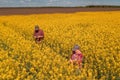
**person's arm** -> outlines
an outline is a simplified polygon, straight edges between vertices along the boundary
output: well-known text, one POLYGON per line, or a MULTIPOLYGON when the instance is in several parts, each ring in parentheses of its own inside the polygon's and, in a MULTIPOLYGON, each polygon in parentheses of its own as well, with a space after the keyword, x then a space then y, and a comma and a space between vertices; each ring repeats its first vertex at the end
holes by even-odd
POLYGON ((78 57, 78 61, 81 62, 83 61, 83 57, 82 52, 78 57))
POLYGON ((73 63, 73 60, 71 59, 68 61, 71 63, 73 63))
POLYGON ((40 32, 40 36, 38 37, 44 38, 44 33, 42 29, 40 32))
POLYGON ((44 37, 40 35, 36 38, 41 38, 44 37))

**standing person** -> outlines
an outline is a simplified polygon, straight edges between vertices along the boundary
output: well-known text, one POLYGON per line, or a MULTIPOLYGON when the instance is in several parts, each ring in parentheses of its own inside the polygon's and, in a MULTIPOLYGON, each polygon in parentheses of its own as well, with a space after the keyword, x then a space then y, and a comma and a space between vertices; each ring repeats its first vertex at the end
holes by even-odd
POLYGON ((42 29, 41 30, 37 24, 35 27, 35 28, 33 36, 35 40, 36 43, 40 43, 42 39, 43 41, 44 38, 44 33, 42 29))
POLYGON ((76 64, 80 67, 78 68, 82 68, 83 55, 79 49, 79 46, 77 45, 75 45, 72 51, 72 55, 71 56, 70 61, 72 64, 76 64))

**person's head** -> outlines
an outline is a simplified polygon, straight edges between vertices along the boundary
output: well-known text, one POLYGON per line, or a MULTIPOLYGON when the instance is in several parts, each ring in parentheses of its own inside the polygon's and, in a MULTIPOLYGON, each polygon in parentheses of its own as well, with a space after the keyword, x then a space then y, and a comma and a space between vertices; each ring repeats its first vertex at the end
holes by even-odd
POLYGON ((35 32, 38 32, 39 30, 39 26, 37 24, 35 27, 35 32))
POLYGON ((75 45, 72 50, 74 52, 75 52, 79 50, 79 46, 77 45, 75 45))

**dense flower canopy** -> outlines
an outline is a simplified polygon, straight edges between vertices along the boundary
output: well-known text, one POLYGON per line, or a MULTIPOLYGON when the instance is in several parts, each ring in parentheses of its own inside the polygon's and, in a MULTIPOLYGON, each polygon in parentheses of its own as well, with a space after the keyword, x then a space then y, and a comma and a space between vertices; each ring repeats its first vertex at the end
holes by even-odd
POLYGON ((109 79, 116 80, 114 79, 119 80, 120 78, 120 16, 120 12, 118 11, 114 11, 110 12, 86 12, 66 14, 44 14, 30 15, 26 15, 0 16, 0 80, 4 79, 19 80, 73 80, 99 80, 97 79, 106 80, 111 80, 109 79), (69 63, 69 59, 71 54, 72 49, 75 44, 78 44, 80 47, 80 49, 84 56, 83 68, 80 70, 77 69, 77 66, 74 66, 69 63), (45 38, 43 42, 39 45, 35 43, 33 37, 34 27, 35 25, 39 25, 42 30, 43 28, 43 30, 45 34, 45 38))

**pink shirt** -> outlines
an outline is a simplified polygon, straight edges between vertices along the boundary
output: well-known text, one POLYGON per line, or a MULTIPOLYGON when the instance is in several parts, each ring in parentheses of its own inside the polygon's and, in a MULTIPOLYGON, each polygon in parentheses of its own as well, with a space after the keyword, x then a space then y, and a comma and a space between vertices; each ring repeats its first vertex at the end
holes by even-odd
POLYGON ((83 57, 82 53, 77 53, 79 54, 74 53, 76 54, 72 54, 71 59, 73 60, 77 60, 82 61, 83 57))
POLYGON ((44 38, 44 34, 43 30, 39 30, 38 32, 34 32, 34 36, 38 37, 39 36, 43 36, 44 38))

